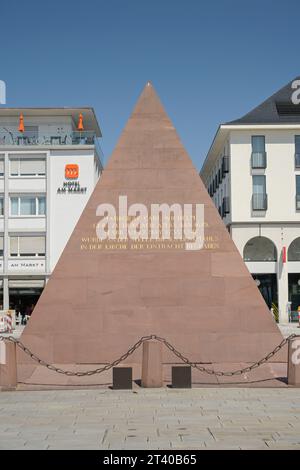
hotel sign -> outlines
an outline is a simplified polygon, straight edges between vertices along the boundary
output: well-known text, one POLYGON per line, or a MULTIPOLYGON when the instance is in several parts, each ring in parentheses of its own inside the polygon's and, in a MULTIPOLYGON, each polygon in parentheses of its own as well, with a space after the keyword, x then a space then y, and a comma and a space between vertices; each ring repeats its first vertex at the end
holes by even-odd
POLYGON ((78 181, 66 181, 64 182, 63 182, 62 186, 57 189, 57 193, 60 194, 70 194, 74 193, 79 194, 77 193, 84 194, 87 192, 87 187, 82 187, 78 181))
POLYGON ((79 175, 79 165, 75 164, 68 164, 66 165, 65 166, 65 177, 66 181, 63 182, 62 186, 61 186, 57 189, 57 193, 60 194, 85 194, 87 191, 87 187, 83 187, 81 186, 79 181, 73 181, 78 179, 79 175))
POLYGON ((65 178, 68 179, 77 179, 79 176, 79 166, 76 164, 67 164, 65 167, 65 178))
POLYGON ((45 270, 45 260, 8 260, 8 270, 11 271, 39 271, 44 272, 45 270))

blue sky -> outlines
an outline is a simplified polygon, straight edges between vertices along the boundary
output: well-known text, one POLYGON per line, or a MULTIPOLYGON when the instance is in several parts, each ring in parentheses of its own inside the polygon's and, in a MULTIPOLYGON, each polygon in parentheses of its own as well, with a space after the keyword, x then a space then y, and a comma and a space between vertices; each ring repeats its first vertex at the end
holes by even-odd
POLYGON ((183 142, 195 164, 199 170, 219 124, 241 116, 300 73, 299 60, 299 32, 300 0, 254 0, 250 1, 236 0, 84 0, 52 0, 48 2, 29 0, 25 2, 1 2, 0 54, 0 78, 7 83, 7 106, 94 106, 103 132, 102 146, 106 162, 113 149, 119 135, 145 83, 151 79, 183 142))

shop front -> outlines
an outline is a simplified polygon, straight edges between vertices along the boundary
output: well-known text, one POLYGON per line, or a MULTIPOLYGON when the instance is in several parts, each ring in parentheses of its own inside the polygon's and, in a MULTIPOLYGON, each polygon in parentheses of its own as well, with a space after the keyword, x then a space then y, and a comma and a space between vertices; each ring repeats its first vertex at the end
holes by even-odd
POLYGON ((290 320, 293 321, 297 321, 298 323, 298 307, 300 307, 300 273, 289 273, 288 276, 288 288, 289 292, 290 312, 290 320))
POLYGON ((20 314, 22 319, 23 324, 25 322, 25 318, 30 316, 43 290, 45 283, 44 279, 12 279, 8 281, 9 293, 9 308, 16 311, 16 315, 20 314))
POLYGON ((252 274, 252 276, 255 281, 257 286, 267 305, 269 309, 273 308, 275 312, 278 307, 277 279, 275 274, 270 273, 266 274, 252 274))
POLYGON ((0 310, 3 310, 3 281, 1 278, 0 283, 0 310))

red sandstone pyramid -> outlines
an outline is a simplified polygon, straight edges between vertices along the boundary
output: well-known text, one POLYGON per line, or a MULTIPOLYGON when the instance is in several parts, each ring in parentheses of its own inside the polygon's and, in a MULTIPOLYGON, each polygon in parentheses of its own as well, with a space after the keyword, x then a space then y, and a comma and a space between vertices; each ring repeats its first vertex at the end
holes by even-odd
MULTIPOLYGON (((254 282, 227 231, 195 168, 152 86, 147 84, 91 197, 86 206, 22 335, 21 341, 46 362, 60 364, 74 364, 110 362, 122 354, 143 335, 155 334, 165 337, 187 357, 200 362, 253 362, 269 352, 283 339, 254 282), (101 203, 118 204, 118 195, 127 195, 129 204, 139 202, 149 207, 151 203, 202 203, 205 207, 205 247, 197 252, 183 249, 130 249, 97 249, 95 242, 96 208, 101 203)), ((28 356, 21 354, 18 361, 23 364, 29 361, 28 356)), ((175 358, 166 351, 165 360, 175 362, 175 358)))

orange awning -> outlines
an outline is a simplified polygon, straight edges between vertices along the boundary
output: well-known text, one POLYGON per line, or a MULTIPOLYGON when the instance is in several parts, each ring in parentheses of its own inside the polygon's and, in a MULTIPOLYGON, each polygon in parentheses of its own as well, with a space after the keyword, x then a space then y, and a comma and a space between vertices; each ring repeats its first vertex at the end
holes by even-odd
POLYGON ((23 114, 20 114, 19 121, 19 129, 18 127, 19 132, 23 132, 25 131, 24 122, 23 114))
POLYGON ((79 117, 79 119, 77 128, 79 131, 83 131, 84 130, 83 121, 83 116, 80 112, 79 117))

